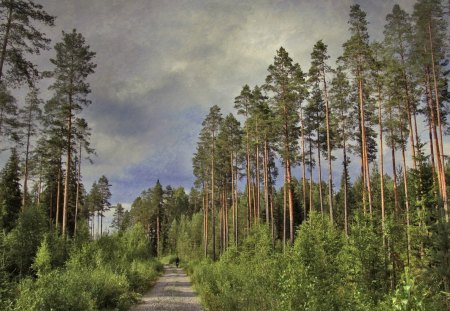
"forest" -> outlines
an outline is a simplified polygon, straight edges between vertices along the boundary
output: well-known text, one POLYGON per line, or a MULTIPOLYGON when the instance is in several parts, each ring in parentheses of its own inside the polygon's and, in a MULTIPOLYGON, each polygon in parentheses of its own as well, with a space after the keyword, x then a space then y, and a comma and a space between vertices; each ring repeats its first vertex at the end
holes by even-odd
POLYGON ((43 29, 54 27, 55 17, 47 13, 42 5, 29 0, 0 0, 0 152, 9 156, 0 174, 0 310, 128 310, 161 274, 163 261, 172 262, 176 255, 190 276, 206 310, 450 310, 450 230, 447 192, 450 179, 450 162, 448 157, 449 111, 449 3, 439 0, 417 0, 410 14, 396 4, 386 18, 380 41, 371 40, 366 12, 356 3, 349 8, 347 40, 342 43, 342 53, 333 64, 325 41, 319 40, 310 49, 310 67, 302 69, 282 46, 278 49, 259 86, 244 85, 231 102, 211 106, 203 121, 191 163, 195 182, 189 190, 156 183, 141 193, 128 208, 119 203, 113 206, 110 180, 103 174, 88 188, 83 183, 83 174, 97 152, 91 142, 92 129, 84 117, 85 108, 92 104, 90 79, 96 75, 96 55, 83 35, 75 29, 62 32, 61 41, 52 44, 43 29), (52 51, 51 70, 40 71, 35 61, 46 51, 52 51), (46 100, 38 86, 46 80, 51 98, 46 100), (104 220, 109 210, 114 211, 110 234, 104 220), (222 110, 232 106, 235 114, 223 115, 222 110))

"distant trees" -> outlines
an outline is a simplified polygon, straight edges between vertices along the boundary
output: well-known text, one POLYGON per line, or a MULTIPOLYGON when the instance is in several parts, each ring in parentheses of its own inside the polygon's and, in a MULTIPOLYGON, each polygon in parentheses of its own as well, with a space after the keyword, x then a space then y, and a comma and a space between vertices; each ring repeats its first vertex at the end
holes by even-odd
POLYGON ((95 233, 95 214, 97 217, 97 235, 102 237, 103 231, 103 221, 104 213, 111 208, 110 198, 111 198, 110 185, 108 180, 105 176, 101 176, 98 181, 94 182, 88 195, 86 199, 88 208, 92 217, 91 224, 91 233, 94 237, 95 233))
POLYGON ((118 229, 135 224, 141 224, 145 230, 146 234, 151 246, 151 252, 155 255, 160 256, 173 250, 174 244, 171 234, 172 231, 177 229, 182 217, 189 215, 189 197, 182 187, 174 188, 168 186, 164 189, 158 179, 154 186, 142 192, 140 196, 135 199, 131 206, 130 211, 124 211, 122 205, 117 205, 113 218, 113 226, 118 229))

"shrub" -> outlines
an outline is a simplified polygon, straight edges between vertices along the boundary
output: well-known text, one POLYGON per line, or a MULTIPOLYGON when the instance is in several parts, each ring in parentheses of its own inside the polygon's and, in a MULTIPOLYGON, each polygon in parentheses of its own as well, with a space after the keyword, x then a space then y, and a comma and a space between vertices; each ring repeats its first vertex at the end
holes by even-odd
POLYGON ((21 281, 19 288, 19 293, 16 305, 16 310, 31 311, 49 310, 60 311, 68 310, 73 311, 95 310, 95 304, 91 294, 86 289, 85 283, 87 275, 83 274, 65 273, 59 270, 55 270, 41 277, 37 281, 27 278, 21 281))

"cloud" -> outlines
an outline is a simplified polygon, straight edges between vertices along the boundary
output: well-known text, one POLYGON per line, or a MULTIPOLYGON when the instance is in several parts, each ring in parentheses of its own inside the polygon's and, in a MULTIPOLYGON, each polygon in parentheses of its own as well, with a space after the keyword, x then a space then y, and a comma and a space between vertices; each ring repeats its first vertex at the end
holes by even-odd
MULTIPOLYGON (((150 0, 40 0, 47 12, 57 16, 56 27, 46 31, 56 44, 61 38, 61 30, 69 31, 75 27, 86 37, 86 41, 97 54, 95 61, 98 65, 96 72, 90 79, 93 104, 82 113, 92 128, 92 143, 98 154, 94 165, 85 165, 83 175, 87 187, 102 175, 106 175, 112 184, 113 201, 131 202, 141 191, 151 186, 159 179, 164 184, 190 186, 193 181, 191 162, 201 124, 211 105, 218 104, 225 114, 233 111, 233 101, 244 84, 254 85, 263 83, 276 50, 283 45, 295 61, 300 63, 304 71, 308 70, 311 50, 316 41, 322 39, 327 45, 333 62, 342 52, 342 44, 348 37, 348 9, 355 1, 312 0, 308 1, 266 0, 255 1, 223 0, 162 1, 150 0)), ((385 16, 392 8, 394 1, 357 1, 368 13, 371 36, 380 39, 385 16)), ((51 68, 47 59, 54 55, 52 50, 40 57, 41 68, 51 68)), ((401 0, 400 4, 411 10, 411 0, 401 0)))

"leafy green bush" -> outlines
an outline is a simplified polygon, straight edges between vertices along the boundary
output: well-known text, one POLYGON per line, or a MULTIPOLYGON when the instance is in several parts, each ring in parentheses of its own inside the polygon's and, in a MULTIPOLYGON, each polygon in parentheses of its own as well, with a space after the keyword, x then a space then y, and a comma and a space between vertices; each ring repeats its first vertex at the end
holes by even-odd
POLYGON ((47 231, 47 222, 45 214, 38 208, 26 209, 19 217, 17 226, 6 236, 4 243, 5 261, 6 269, 14 275, 29 275, 33 272, 31 266, 38 248, 47 231))
POLYGON ((84 311, 95 310, 95 302, 92 296, 86 289, 86 278, 90 276, 85 273, 66 273, 60 270, 55 270, 43 276, 34 281, 28 278, 21 281, 19 288, 19 294, 16 305, 16 310, 30 311, 51 310, 60 311, 58 310, 84 311))
POLYGON ((193 279, 199 293, 210 310, 280 310, 278 295, 280 293, 279 280, 284 262, 282 257, 273 250, 270 234, 266 227, 261 225, 254 227, 239 251, 234 247, 230 247, 217 264, 209 261, 204 261, 193 267, 193 279))
POLYGON ((128 279, 131 290, 137 292, 143 292, 149 288, 160 274, 162 271, 162 265, 158 262, 154 260, 142 261, 138 261, 134 260, 131 264, 127 270, 126 274, 128 279))
POLYGON ((81 243, 62 243, 60 239, 51 235, 44 239, 39 248, 32 267, 38 272, 36 280, 28 278, 19 283, 16 310, 126 310, 137 301, 138 293, 147 289, 158 276, 162 269, 162 265, 149 257, 148 252, 149 247, 148 242, 142 233, 142 229, 137 226, 121 235, 104 236, 98 240, 81 243), (68 245, 71 245, 70 255, 64 266, 53 270, 55 258, 63 259, 63 255, 68 249, 68 245), (137 256, 136 260, 128 261, 133 256, 137 256))

